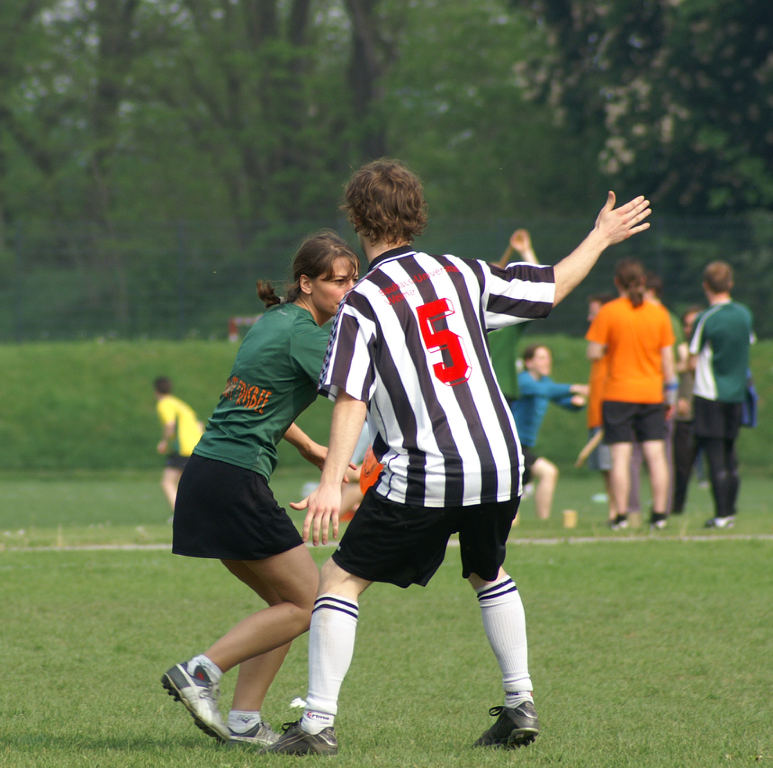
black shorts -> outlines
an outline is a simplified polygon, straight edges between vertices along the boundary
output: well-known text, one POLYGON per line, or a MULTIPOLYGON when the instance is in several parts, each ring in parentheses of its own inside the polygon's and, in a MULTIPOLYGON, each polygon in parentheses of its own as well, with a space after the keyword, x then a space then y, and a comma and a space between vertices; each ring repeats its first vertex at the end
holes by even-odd
POLYGON ((529 446, 522 445, 522 450, 524 462, 522 484, 525 485, 531 481, 532 473, 531 471, 533 466, 539 457, 534 454, 529 446))
POLYGON ((615 401, 604 401, 602 405, 602 411, 604 434, 603 442, 607 444, 664 440, 666 436, 665 409, 662 403, 646 404, 615 401))
POLYGON ((295 526, 283 508, 278 505, 264 477, 254 472, 223 462, 194 455, 190 458, 179 483, 173 519, 173 553, 188 556, 240 560, 260 560, 289 550, 301 544, 302 540, 295 526))
POLYGON ((518 500, 464 507, 442 508, 419 507, 392 502, 379 495, 371 487, 366 494, 332 558, 337 565, 349 573, 369 581, 384 582, 406 587, 413 583, 425 586, 443 561, 448 540, 452 533, 459 532, 463 575, 466 579, 473 572, 486 581, 494 581, 506 555, 506 543, 518 505, 518 500))
POLYGON ((171 453, 166 456, 165 467, 177 469, 183 471, 190 457, 188 456, 182 456, 178 453, 171 453))
POLYGON ((696 396, 693 398, 694 416, 694 435, 699 438, 716 438, 734 441, 737 437, 741 425, 742 409, 742 404, 712 401, 696 396))

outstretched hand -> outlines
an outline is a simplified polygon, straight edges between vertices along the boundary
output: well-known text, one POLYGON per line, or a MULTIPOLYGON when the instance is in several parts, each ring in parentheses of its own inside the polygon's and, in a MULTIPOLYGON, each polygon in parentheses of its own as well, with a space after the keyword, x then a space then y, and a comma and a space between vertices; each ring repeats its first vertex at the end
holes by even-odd
POLYGON ((605 238, 607 245, 613 245, 621 242, 636 234, 649 228, 650 224, 644 220, 651 214, 650 202, 643 196, 638 196, 622 206, 615 208, 616 197, 614 192, 610 190, 605 204, 602 208, 597 217, 594 228, 605 238))
POLYGON ((333 539, 337 539, 339 528, 339 516, 341 504, 341 490, 340 485, 328 486, 321 484, 308 496, 299 502, 291 502, 290 507, 296 510, 308 510, 304 522, 302 535, 303 541, 308 542, 310 537, 315 546, 321 543, 327 545, 331 523, 333 539))

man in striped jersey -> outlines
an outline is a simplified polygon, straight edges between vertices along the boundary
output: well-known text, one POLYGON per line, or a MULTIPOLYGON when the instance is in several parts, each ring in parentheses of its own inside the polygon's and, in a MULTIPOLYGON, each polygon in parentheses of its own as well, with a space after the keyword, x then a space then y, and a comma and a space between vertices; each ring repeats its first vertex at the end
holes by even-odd
POLYGON ((728 528, 733 526, 736 512, 736 502, 740 484, 735 447, 735 443, 741 422, 742 406, 746 392, 750 343, 754 340, 751 311, 742 304, 732 301, 733 273, 729 264, 716 260, 705 267, 703 277, 703 288, 710 306, 697 317, 689 349, 695 372, 693 407, 694 411, 694 432, 698 445, 703 448, 707 456, 715 513, 706 523, 706 527, 728 528))
POLYGON ((484 262, 416 252, 411 244, 427 223, 421 181, 396 160, 377 160, 356 171, 347 187, 344 205, 371 266, 339 306, 320 380, 320 391, 335 399, 328 455, 318 489, 295 508, 307 508, 303 536, 326 544, 330 523, 337 538, 341 481, 367 413, 375 435, 373 450, 384 467, 375 486, 369 489, 332 558, 323 566, 321 586, 311 621, 307 707, 301 720, 289 726, 270 752, 336 754, 337 742, 333 727, 339 691, 353 654, 359 595, 375 580, 406 587, 413 583, 425 585, 443 560, 449 535, 459 531, 463 575, 476 591, 486 634, 502 671, 505 704, 489 711, 499 719, 475 744, 514 747, 532 743, 539 730, 528 669, 524 611, 517 588, 503 568, 509 530, 517 510, 521 481, 522 455, 512 415, 494 375, 486 341, 487 331, 547 315, 587 274, 605 248, 648 228, 649 203, 641 196, 615 210, 612 191, 585 241, 554 267, 518 263, 501 267, 484 262))

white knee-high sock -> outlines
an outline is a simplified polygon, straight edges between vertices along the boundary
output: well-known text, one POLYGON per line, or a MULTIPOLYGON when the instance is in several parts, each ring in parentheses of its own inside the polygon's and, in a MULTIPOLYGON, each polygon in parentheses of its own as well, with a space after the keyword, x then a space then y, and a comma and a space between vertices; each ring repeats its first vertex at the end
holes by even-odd
POLYGON ((333 725, 337 709, 337 701, 341 685, 349 667, 353 655, 358 615, 358 603, 332 594, 325 594, 318 597, 313 610, 310 628, 309 651, 309 687, 306 700, 307 704, 301 723, 302 728, 309 733, 317 733, 326 727, 333 725))
POLYGON ((519 701, 531 697, 532 685, 528 670, 528 661, 525 614, 519 593, 515 584, 508 575, 501 580, 476 590, 481 611, 484 630, 501 669, 506 706, 513 706, 519 701))

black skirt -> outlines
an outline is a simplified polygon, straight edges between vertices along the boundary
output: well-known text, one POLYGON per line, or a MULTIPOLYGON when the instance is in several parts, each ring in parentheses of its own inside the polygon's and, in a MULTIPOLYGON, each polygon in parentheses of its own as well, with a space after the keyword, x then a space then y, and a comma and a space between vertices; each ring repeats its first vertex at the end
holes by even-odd
POLYGON ((287 551, 303 543, 295 526, 283 508, 278 505, 264 477, 252 471, 224 462, 194 455, 190 457, 183 472, 178 488, 173 520, 173 553, 188 556, 235 560, 259 560, 287 551))

